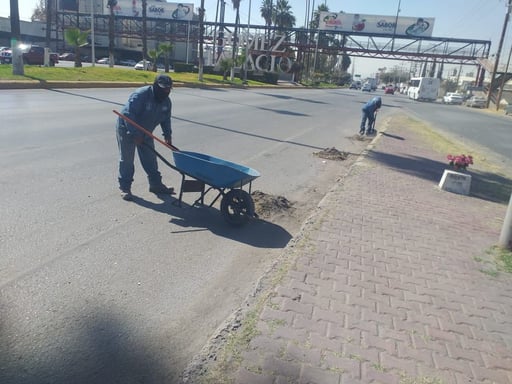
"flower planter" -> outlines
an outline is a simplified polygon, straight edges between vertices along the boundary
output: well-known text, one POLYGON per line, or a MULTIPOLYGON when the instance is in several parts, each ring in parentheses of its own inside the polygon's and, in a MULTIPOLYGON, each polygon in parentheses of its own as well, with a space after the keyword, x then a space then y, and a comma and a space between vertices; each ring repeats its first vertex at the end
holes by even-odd
POLYGON ((465 195, 469 195, 470 191, 471 181, 471 175, 451 170, 444 170, 444 172, 440 182, 439 187, 443 190, 459 194, 465 195))

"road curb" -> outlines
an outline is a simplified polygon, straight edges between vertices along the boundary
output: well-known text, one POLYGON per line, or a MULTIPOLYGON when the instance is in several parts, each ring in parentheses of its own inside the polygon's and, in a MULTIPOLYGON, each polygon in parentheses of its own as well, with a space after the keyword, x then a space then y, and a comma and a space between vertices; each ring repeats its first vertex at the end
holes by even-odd
MULTIPOLYGON (((113 82, 107 81, 103 82, 99 81, 67 81, 21 80, 0 80, 0 90, 7 89, 44 89, 67 88, 135 88, 151 84, 151 82, 113 82)), ((272 84, 258 85, 222 84, 205 84, 173 81, 173 87, 177 88, 181 87, 207 89, 217 88, 236 89, 255 89, 276 88, 283 89, 288 88, 290 89, 305 88, 294 84, 280 84, 274 85, 272 84)))

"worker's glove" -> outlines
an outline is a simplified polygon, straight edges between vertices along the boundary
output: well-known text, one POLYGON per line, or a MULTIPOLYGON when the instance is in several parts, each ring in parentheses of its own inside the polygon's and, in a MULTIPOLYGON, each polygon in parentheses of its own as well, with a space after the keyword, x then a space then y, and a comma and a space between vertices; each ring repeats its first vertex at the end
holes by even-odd
POLYGON ((172 147, 173 146, 172 143, 172 137, 170 136, 166 137, 165 138, 165 143, 172 147))

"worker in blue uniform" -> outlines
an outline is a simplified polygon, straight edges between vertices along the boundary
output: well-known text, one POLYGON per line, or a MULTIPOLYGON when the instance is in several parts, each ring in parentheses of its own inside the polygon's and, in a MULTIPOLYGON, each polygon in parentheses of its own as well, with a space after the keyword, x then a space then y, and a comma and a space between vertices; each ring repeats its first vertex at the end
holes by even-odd
MULTIPOLYGON (((175 190, 163 184, 161 175, 158 169, 157 158, 154 149, 154 139, 119 116, 116 126, 116 132, 119 151, 119 158, 118 181, 122 199, 129 201, 133 200, 131 189, 135 171, 134 164, 135 151, 137 151, 140 162, 147 175, 149 184, 149 191, 156 194, 173 194, 175 190)), ((153 84, 136 89, 130 96, 122 110, 122 114, 152 133, 157 126, 161 126, 164 139, 167 144, 172 145, 171 112, 172 104, 169 96, 172 86, 172 80, 169 76, 162 74, 156 77, 153 84)))

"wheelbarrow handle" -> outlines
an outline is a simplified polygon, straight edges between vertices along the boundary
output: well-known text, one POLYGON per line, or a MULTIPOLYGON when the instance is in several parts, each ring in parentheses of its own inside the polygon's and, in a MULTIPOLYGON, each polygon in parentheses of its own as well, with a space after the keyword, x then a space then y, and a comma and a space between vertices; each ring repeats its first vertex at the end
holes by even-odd
POLYGON ((115 110, 113 110, 114 113, 127 122, 134 126, 141 131, 147 135, 151 137, 163 145, 167 147, 173 151, 179 151, 179 149, 173 145, 169 144, 163 140, 157 137, 151 132, 146 129, 131 119, 119 112, 115 110))

